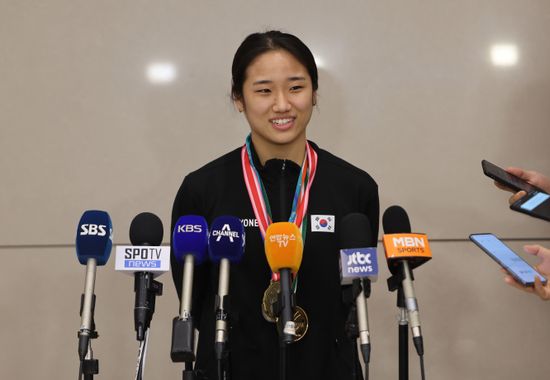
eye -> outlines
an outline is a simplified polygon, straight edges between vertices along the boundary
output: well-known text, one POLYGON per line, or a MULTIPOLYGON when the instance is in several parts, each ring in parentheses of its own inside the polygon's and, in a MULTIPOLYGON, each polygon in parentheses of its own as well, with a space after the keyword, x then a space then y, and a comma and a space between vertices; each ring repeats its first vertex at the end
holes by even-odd
POLYGON ((267 94, 271 92, 269 88, 261 88, 255 91, 257 93, 263 94, 267 94))
POLYGON ((298 85, 294 86, 293 85, 290 89, 290 91, 294 92, 299 91, 304 88, 304 86, 298 85))

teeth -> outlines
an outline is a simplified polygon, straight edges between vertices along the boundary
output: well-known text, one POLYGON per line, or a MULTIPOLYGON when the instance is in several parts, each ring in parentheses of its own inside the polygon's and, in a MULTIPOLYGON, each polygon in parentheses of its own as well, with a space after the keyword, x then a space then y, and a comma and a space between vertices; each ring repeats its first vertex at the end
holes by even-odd
POLYGON ((292 119, 288 118, 290 119, 276 119, 272 121, 275 124, 282 125, 290 122, 292 119))

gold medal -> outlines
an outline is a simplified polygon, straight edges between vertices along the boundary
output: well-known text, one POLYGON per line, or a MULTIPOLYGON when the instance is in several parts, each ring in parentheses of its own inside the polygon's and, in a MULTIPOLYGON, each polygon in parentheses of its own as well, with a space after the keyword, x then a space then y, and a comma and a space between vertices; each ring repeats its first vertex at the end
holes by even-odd
POLYGON ((273 311, 273 305, 277 300, 280 289, 280 283, 277 281, 271 281, 270 284, 264 293, 261 307, 263 316, 266 321, 274 323, 277 319, 273 311))
POLYGON ((306 333, 308 329, 308 318, 306 313, 305 310, 298 306, 297 305, 293 316, 293 320, 295 324, 296 332, 295 341, 299 341, 306 333))
MULTIPOLYGON (((273 311, 273 305, 277 301, 280 290, 280 281, 271 281, 270 284, 264 293, 261 307, 263 316, 266 321, 274 323, 279 322, 273 311)), ((305 310, 299 306, 296 306, 293 316, 293 320, 295 327, 295 341, 299 341, 307 333, 309 321, 305 310)))

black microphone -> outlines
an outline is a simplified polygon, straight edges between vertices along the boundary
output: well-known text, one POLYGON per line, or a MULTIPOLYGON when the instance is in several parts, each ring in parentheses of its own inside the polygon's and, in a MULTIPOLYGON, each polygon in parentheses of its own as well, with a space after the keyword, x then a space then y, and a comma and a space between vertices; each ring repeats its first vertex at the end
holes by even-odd
POLYGON ((424 351, 417 299, 415 293, 412 274, 411 270, 425 262, 431 258, 431 252, 430 252, 426 235, 422 234, 412 234, 410 222, 407 214, 405 210, 399 206, 391 206, 385 211, 383 216, 384 240, 384 246, 389 268, 393 274, 400 273, 402 280, 402 286, 407 314, 413 337, 413 341, 418 355, 423 356, 424 351))
MULTIPOLYGON (((154 279, 155 275, 152 271, 145 270, 148 268, 140 268, 134 274, 135 281, 134 286, 135 295, 134 322, 137 340, 142 342, 145 338, 145 333, 149 328, 155 309, 155 300, 157 295, 162 295, 163 285, 154 279)), ((158 246, 162 243, 163 233, 163 227, 162 222, 158 216, 152 213, 144 212, 139 214, 132 220, 129 231, 129 235, 132 246, 139 246, 143 247, 154 246, 158 246)), ((167 266, 169 262, 169 250, 167 250, 168 256, 164 260, 167 266)), ((142 252, 148 254, 149 250, 145 248, 142 252)))

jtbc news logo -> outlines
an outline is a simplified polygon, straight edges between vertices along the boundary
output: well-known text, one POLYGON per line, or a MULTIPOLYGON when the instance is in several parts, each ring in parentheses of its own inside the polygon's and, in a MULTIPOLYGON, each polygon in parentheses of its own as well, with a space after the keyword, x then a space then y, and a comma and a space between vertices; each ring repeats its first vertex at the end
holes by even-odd
POLYGON ((358 249, 342 249, 340 255, 341 271, 343 279, 350 279, 369 276, 369 278, 378 274, 378 268, 376 248, 360 248, 358 249))
POLYGON ((289 241, 295 241, 297 237, 293 234, 288 235, 286 234, 274 234, 270 236, 269 237, 269 242, 272 243, 278 244, 279 248, 284 248, 288 247, 289 241))
POLYGON ((152 247, 142 246, 116 246, 116 270, 125 271, 140 271, 163 272, 169 270, 170 254, 170 248, 163 246, 152 247))
POLYGON ((239 239, 239 233, 236 231, 232 231, 229 224, 224 224, 221 230, 212 230, 212 237, 216 237, 216 242, 220 241, 222 237, 228 237, 230 242, 234 244, 234 239, 239 239))

